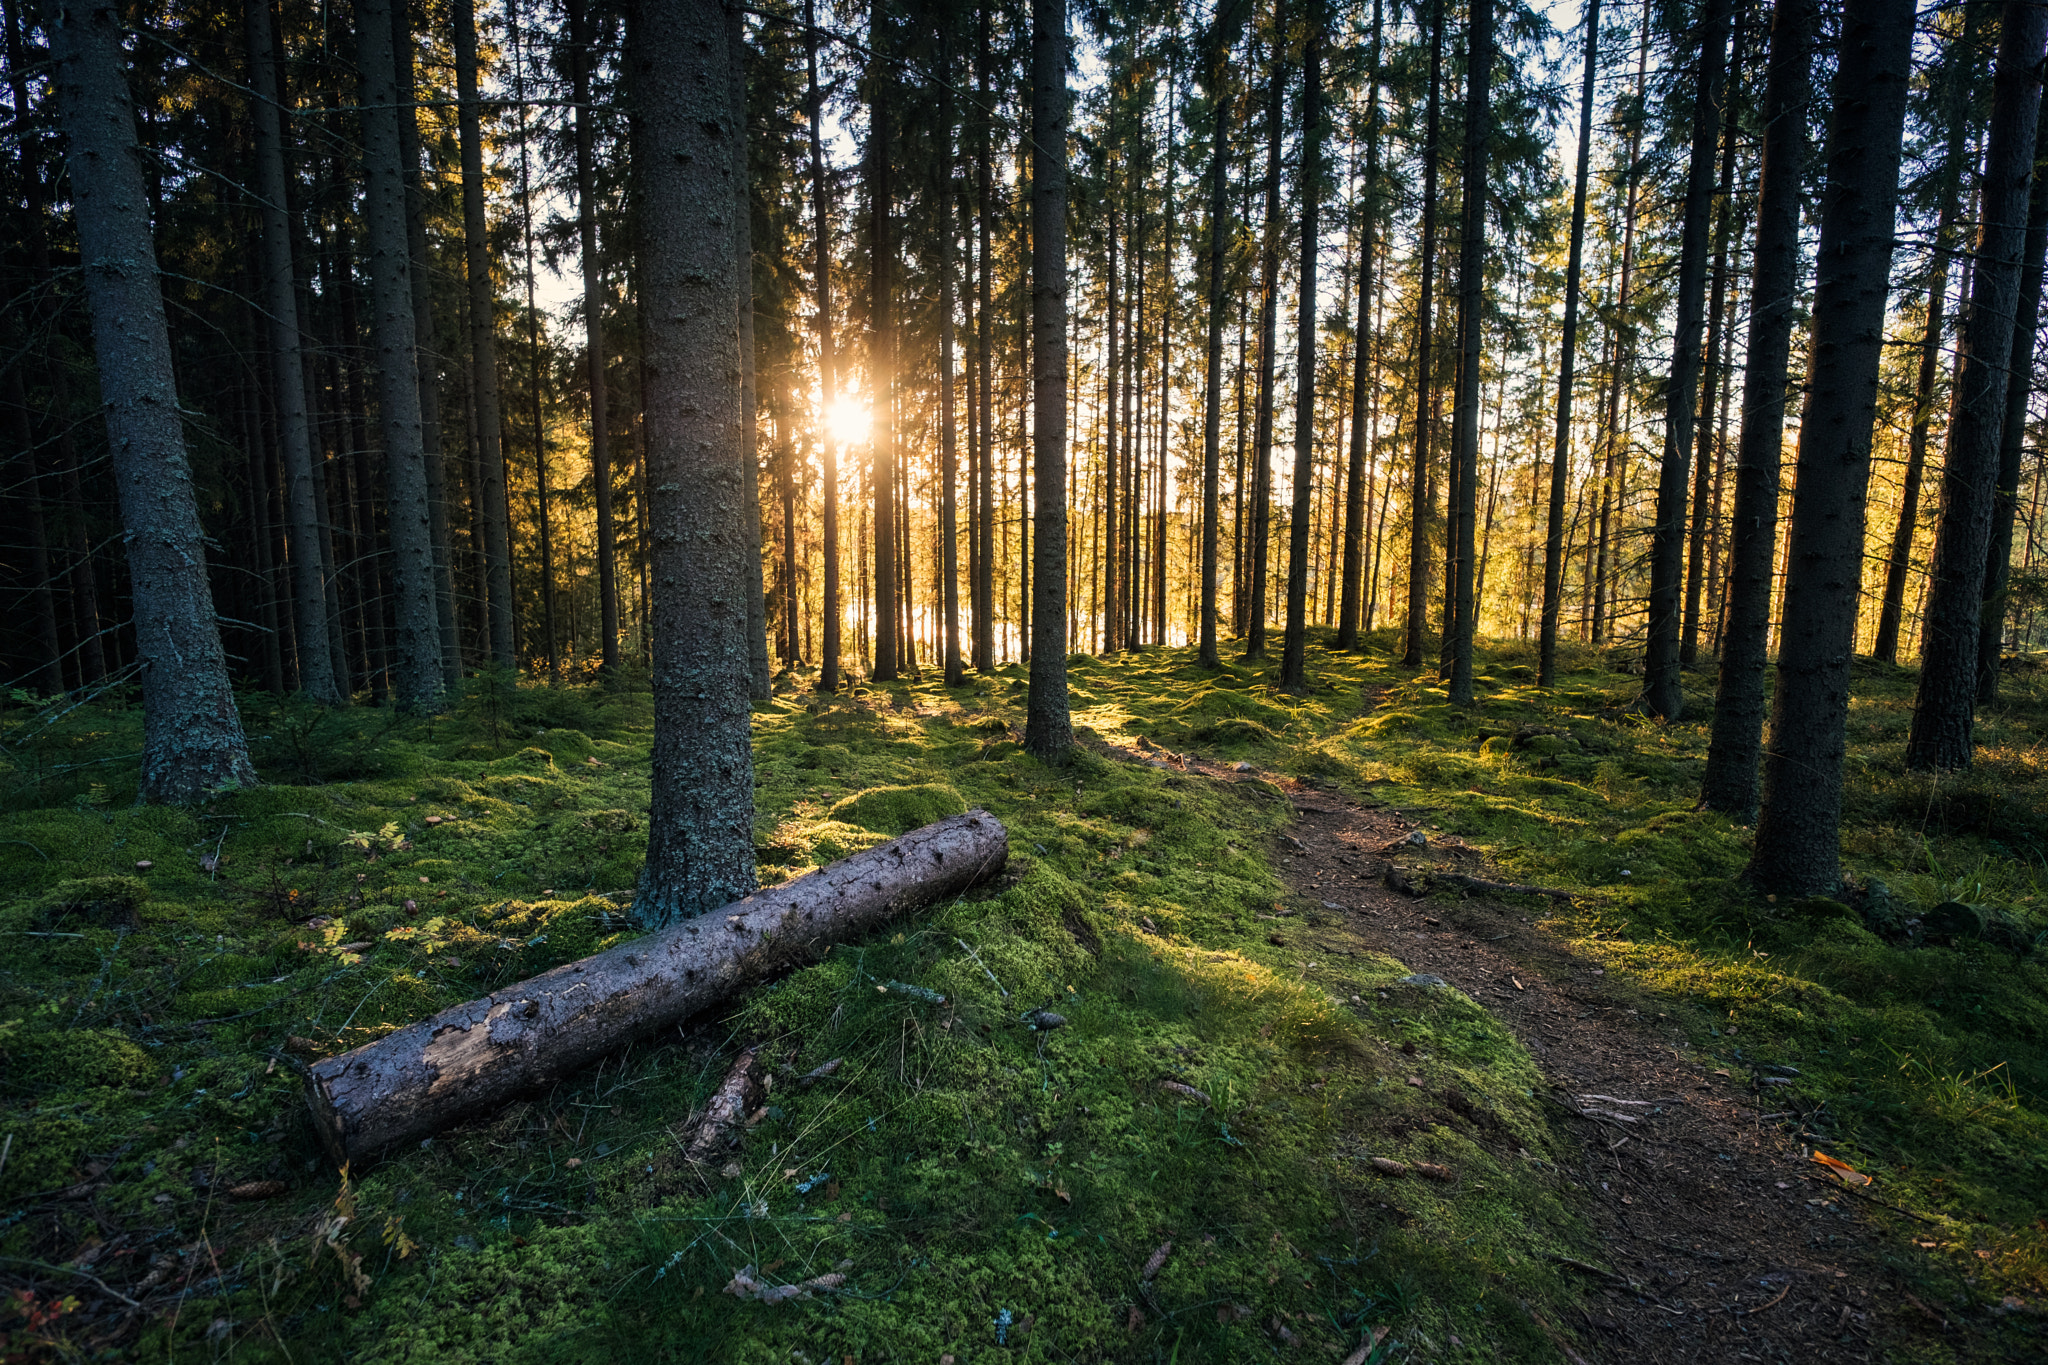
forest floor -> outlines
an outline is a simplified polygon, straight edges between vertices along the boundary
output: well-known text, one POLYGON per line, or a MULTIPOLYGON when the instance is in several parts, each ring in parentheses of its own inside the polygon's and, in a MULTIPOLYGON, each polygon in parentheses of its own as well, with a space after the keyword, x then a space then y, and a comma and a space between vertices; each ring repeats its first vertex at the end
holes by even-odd
POLYGON ((136 709, 17 705, 0 716, 0 1277, 10 1289, 0 1359, 868 1362, 1038 1360, 2037 1360, 2048 1321, 2048 676, 2021 671, 1983 720, 1978 768, 1938 782, 1899 771, 1913 675, 1861 665, 1851 720, 1846 898, 1777 906, 1737 883, 1749 831, 1693 808, 1711 678, 1690 677, 1695 713, 1668 727, 1636 716, 1627 656, 1576 652, 1558 689, 1539 692, 1525 646, 1486 650, 1476 709, 1450 708, 1432 676, 1394 667, 1384 631, 1356 655, 1311 648, 1312 693, 1290 698, 1250 663, 1203 671, 1183 649, 1073 660, 1076 758, 1054 770, 1021 753, 1022 670, 948 690, 931 677, 823 699, 789 676, 756 712, 757 848, 764 882, 783 879, 972 803, 1009 825, 1013 860, 1004 878, 459 1130, 355 1172, 327 1165, 307 1123, 293 1068, 621 939, 643 835, 651 714, 645 689, 476 682, 452 714, 429 723, 243 698, 263 785, 184 812, 132 806, 136 709), (738 1048, 761 1045, 779 1080, 765 1114, 718 1171, 688 1164, 681 1144, 738 1048), (781 1303, 749 1302, 746 1283, 793 1284, 829 1272, 845 1281, 781 1303), (1034 1006, 1066 1017, 1043 1033, 1021 1019, 1034 1006))

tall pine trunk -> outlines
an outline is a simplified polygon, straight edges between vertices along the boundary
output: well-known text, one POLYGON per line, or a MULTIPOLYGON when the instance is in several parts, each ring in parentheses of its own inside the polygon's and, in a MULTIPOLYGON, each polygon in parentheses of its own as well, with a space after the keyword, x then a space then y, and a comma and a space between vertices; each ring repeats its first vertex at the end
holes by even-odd
MULTIPOLYGON (((1829 132, 1805 406, 1801 423, 1780 650, 1755 847, 1744 877, 1773 894, 1824 894, 1839 886, 1839 830, 1848 693, 1864 544, 1864 516, 1891 260, 1903 123, 1910 77, 1915 0, 1849 0, 1844 10, 1829 132)), ((1745 429, 1744 464, 1752 458, 1745 429)), ((1777 296, 1759 287, 1759 301, 1777 296)))
POLYGON ((132 609, 145 712, 140 794, 148 801, 190 805, 219 790, 256 783, 224 658, 206 570, 206 550, 184 438, 133 105, 125 77, 120 11, 110 3, 82 0, 57 8, 49 30, 54 83, 68 159, 81 269, 90 308, 110 457, 127 543, 132 609))
POLYGON ((899 635, 896 534, 894 384, 895 346, 893 307, 895 252, 892 215, 890 74, 886 52, 889 46, 884 0, 873 0, 868 69, 870 116, 868 159, 871 223, 870 246, 870 385, 873 403, 871 479, 873 497, 874 557, 872 625, 874 634, 872 680, 882 682, 897 681, 899 635))
POLYGON ((1415 398, 1414 449, 1410 504, 1410 544, 1402 667, 1419 668, 1423 664, 1430 562, 1429 525, 1434 513, 1430 490, 1430 439, 1434 425, 1431 393, 1433 362, 1432 331, 1435 277, 1437 176, 1442 74, 1443 0, 1432 0, 1429 73, 1423 144, 1423 190, 1418 258, 1420 272, 1415 345, 1415 398))
POLYGON ((1209 172, 1202 498, 1203 502, 1200 558, 1199 663, 1208 668, 1219 667, 1217 594, 1218 588, 1222 383, 1226 291, 1224 274, 1230 230, 1228 174, 1232 101, 1229 92, 1229 57, 1249 9, 1243 0, 1221 0, 1211 23, 1207 93, 1211 102, 1212 140, 1209 172))
POLYGON ((965 682, 960 647, 958 578, 958 535, 956 493, 958 477, 958 445, 956 421, 954 236, 953 214, 954 115, 950 85, 943 97, 936 199, 939 223, 941 435, 940 564, 943 631, 942 660, 946 686, 959 687, 965 682))
POLYGON ((1701 805, 1746 822, 1755 814, 1765 703, 1765 688, 1790 347, 1801 276, 1799 254, 1801 188, 1807 154, 1807 107, 1810 103, 1816 0, 1779 0, 1774 11, 1763 108, 1764 139, 1752 267, 1749 322, 1720 665, 1707 764, 1702 778, 1701 805))
POLYGON ((607 299, 598 249, 596 190, 595 112, 591 106, 592 77, 596 64, 594 31, 586 10, 586 0, 567 0, 572 86, 579 245, 585 319, 586 369, 589 409, 591 474, 594 492, 596 561, 600 624, 599 663, 608 680, 616 675, 619 666, 615 528, 613 524, 607 362, 604 326, 607 299))
POLYGON ((1474 646, 1478 605, 1476 547, 1478 472, 1482 394, 1481 378, 1485 259, 1485 213, 1490 125, 1490 79, 1494 53, 1494 20, 1491 0, 1470 0, 1459 279, 1459 361, 1451 458, 1459 477, 1455 512, 1456 616, 1449 682, 1449 700, 1455 705, 1470 705, 1474 699, 1474 646))
MULTIPOLYGON (((1576 171, 1565 286, 1556 422, 1546 520, 1543 593, 1539 634, 1539 687, 1549 688, 1555 684, 1557 643, 1562 604, 1566 555, 1565 509, 1570 470, 1571 428, 1577 346, 1577 325, 1582 292, 1583 248, 1586 220, 1593 113, 1599 54, 1599 0, 1589 0, 1585 21, 1587 30, 1583 71, 1576 171)), ((1807 0, 1786 0, 1797 5, 1807 0)))
POLYGON ((510 565, 511 551, 509 507, 496 350, 496 292, 491 279, 491 252, 486 214, 477 41, 473 0, 452 0, 461 153, 465 259, 469 304, 474 437, 481 477, 477 495, 483 532, 484 585, 490 657, 499 667, 510 668, 517 664, 510 565))
POLYGON ((288 542, 300 691, 319 703, 334 705, 346 699, 335 678, 328 638, 327 593, 320 544, 321 514, 317 503, 295 272, 293 266, 277 75, 269 0, 246 0, 245 25, 251 76, 251 106, 261 225, 263 304, 268 317, 277 437, 284 470, 288 542))
POLYGON ((400 108, 390 0, 357 0, 356 10, 365 191, 364 218, 372 315, 371 334, 383 452, 391 562, 389 579, 394 640, 392 685, 400 709, 423 713, 439 708, 443 693, 442 653, 419 390, 420 385, 405 188, 399 130, 400 108))
POLYGON ((1684 701, 1680 663, 1687 510, 1700 376, 1716 153, 1718 146, 1730 0, 1704 0, 1692 112, 1691 144, 1681 226, 1671 367, 1665 391, 1664 438, 1650 551, 1649 616, 1643 704, 1650 713, 1671 722, 1683 715, 1684 701))
POLYGON ((823 568, 822 633, 818 689, 828 694, 839 690, 841 635, 838 448, 832 425, 837 380, 832 311, 830 190, 822 146, 823 95, 818 76, 815 0, 805 0, 807 95, 813 205, 814 273, 819 354, 820 422, 819 434, 822 466, 822 541, 823 568))
POLYGON ((742 524, 747 543, 746 581, 751 698, 764 701, 772 696, 772 674, 767 639, 759 452, 753 263, 751 169, 748 154, 748 91, 746 73, 745 11, 735 5, 727 9, 727 35, 735 126, 740 139, 732 210, 739 285, 738 316, 741 377, 743 464, 746 509, 742 524))
POLYGON ((1942 343, 1952 255, 1965 167, 1975 165, 1970 147, 1974 109, 1970 99, 1977 67, 1976 25, 1988 5, 1977 3, 1964 5, 1959 35, 1951 41, 1945 107, 1946 135, 1935 229, 1906 466, 1901 485, 1898 517, 1891 542, 1873 656, 1886 663, 1897 663, 1904 613, 1904 603, 1919 520, 1921 495, 1934 416, 1935 389, 1944 355, 1942 343))
POLYGON ((1066 79, 1068 48, 1066 0, 1032 0, 1031 234, 1033 516, 1032 635, 1025 749, 1046 762, 1064 762, 1072 743, 1067 684, 1066 596, 1067 276, 1066 252, 1068 100, 1066 79))
POLYGON ((977 215, 976 356, 976 416, 979 448, 976 577, 974 667, 985 675, 995 668, 995 605, 994 576, 995 544, 994 367, 992 227, 995 204, 989 7, 981 6, 977 13, 976 100, 977 119, 976 188, 977 215))
POLYGON ((1267 624, 1268 543, 1271 515, 1271 471, 1274 423, 1281 224, 1281 154, 1284 118, 1286 6, 1283 0, 1276 0, 1268 57, 1270 66, 1267 111, 1267 154, 1264 185, 1264 219, 1262 229, 1258 383, 1251 474, 1251 532, 1247 549, 1248 586, 1245 659, 1264 658, 1267 624))
POLYGON ((629 36, 629 73, 639 122, 641 195, 637 245, 646 345, 646 432, 652 568, 655 727, 648 853, 632 912, 637 923, 654 928, 721 907, 755 889, 746 538, 739 520, 749 513, 744 478, 738 318, 744 291, 731 221, 745 169, 743 136, 736 117, 727 7, 718 0, 645 0, 629 36))
MULTIPOLYGON (((2048 145, 2048 116, 2037 120, 2034 172, 2031 180, 2018 309, 2016 313, 1993 512, 1991 542, 1987 561, 1977 666, 1977 703, 1988 706, 1997 700, 2009 599, 2012 547, 2022 472, 2029 401, 2032 396, 2036 335, 2043 289, 2044 253, 2048 253, 2048 170, 2039 165, 2043 147, 2048 145)), ((2048 115, 2048 101, 2043 102, 2043 115, 2048 115)))
POLYGON ((1298 187, 1300 214, 1295 422, 1287 590, 1287 611, 1279 682, 1284 691, 1301 692, 1307 689, 1305 661, 1308 564, 1313 492, 1318 302, 1316 295, 1321 196, 1323 125, 1321 65, 1324 38, 1322 0, 1307 0, 1303 49, 1302 135, 1298 187))
POLYGON ((1380 202, 1380 75, 1383 16, 1382 0, 1374 0, 1371 36, 1365 70, 1370 86, 1365 117, 1367 145, 1360 230, 1357 318, 1354 336, 1350 439, 1345 484, 1340 601, 1335 649, 1346 651, 1358 649, 1362 596, 1369 598, 1365 561, 1368 425, 1365 414, 1377 397, 1369 381, 1378 339, 1371 325, 1373 304, 1378 292, 1377 261, 1380 202))
POLYGON ((1716 191, 1713 257, 1693 475, 1692 511, 1687 554, 1684 615, 1679 660, 1683 666, 1696 663, 1707 561, 1708 530, 1718 504, 1710 500, 1716 487, 1716 446, 1715 405, 1722 388, 1722 364, 1726 343, 1729 264, 1733 226, 1733 181, 1736 157, 1738 91, 1744 55, 1745 28, 1738 13, 1735 24, 1729 70, 1722 100, 1719 183, 1716 191))
POLYGON ((2041 62, 2048 39, 2048 10, 2028 0, 2009 0, 2003 10, 1982 192, 1981 222, 1969 306, 1963 318, 1956 402, 1942 477, 1942 505, 1925 614, 1921 674, 1905 759, 1909 768, 1953 770, 1969 767, 1974 751, 1973 728, 1986 567, 1989 556, 2015 319, 2018 312, 2029 182, 2035 163, 2035 134, 2041 95, 2041 62))

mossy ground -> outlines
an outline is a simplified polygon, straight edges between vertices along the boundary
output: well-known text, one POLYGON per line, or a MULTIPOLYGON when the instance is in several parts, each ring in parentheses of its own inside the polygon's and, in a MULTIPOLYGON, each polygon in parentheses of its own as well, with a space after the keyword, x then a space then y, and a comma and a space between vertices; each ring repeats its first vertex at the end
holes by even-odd
MULTIPOLYGON (((1793 1061, 1829 1100, 1808 1122, 1881 1178, 1886 1197, 1940 1222, 1937 1248, 1902 1248, 1952 1297, 2039 1299, 2043 1283, 2045 970, 2004 948, 1891 944, 1835 913, 1756 902, 1735 885, 1746 832, 1689 810, 1704 726, 1649 727, 1625 713, 1635 683, 1590 656, 1547 698, 1512 647, 1490 653, 1474 713, 1389 663, 1384 641, 1359 657, 1311 652, 1317 692, 1289 699, 1249 666, 1201 671, 1184 650, 1074 663, 1076 761, 1054 770, 1021 753, 1022 670, 953 690, 921 681, 825 700, 791 685, 755 714, 761 876, 782 879, 972 803, 1010 826, 1013 867, 1000 888, 918 915, 703 1020, 346 1182, 318 1157, 292 1072, 293 1048, 335 1051, 615 940, 644 837, 650 709, 644 689, 540 688, 486 677, 451 717, 427 724, 246 699, 265 787, 184 812, 132 807, 133 710, 9 714, 12 812, 1 818, 0 1126, 15 1136, 0 1181, 0 1267, 93 1296, 67 1265, 165 1310, 101 1349, 110 1320, 5 1324, 53 1352, 258 1360, 892 1360, 1248 1358, 1290 1333, 1324 1355, 1386 1330, 1382 1354, 1436 1360, 1557 1358, 1527 1314, 1570 1298, 1546 1255, 1584 1247, 1532 1062, 1494 1018, 1456 993, 1400 987, 1392 959, 1277 948, 1256 916, 1284 897, 1269 848, 1290 807, 1268 783, 1216 784, 1111 748, 1142 738, 1390 799, 1483 847, 1515 875, 1587 893, 1552 926, 1649 988, 1694 1002, 1699 1046, 1733 1066, 1793 1061), (677 1138, 741 1041, 764 1044, 778 1082, 729 1179, 685 1167, 677 1138), (771 1307, 720 1292, 744 1265, 787 1283, 846 1264, 844 1291, 771 1307), (1490 1116, 1483 1136, 1404 1081, 1403 1042, 1490 1116), (1455 1183, 1381 1180, 1368 1156, 1444 1162, 1455 1183), (256 1179, 289 1186, 259 1203, 226 1192, 256 1179), (1568 732, 1555 743, 1499 738, 1534 725, 1568 732), (1069 1020, 1045 1033, 1019 1018, 1041 1006, 1069 1020), (894 980, 946 996, 941 1005, 878 988, 894 980), (1168 1239, 1176 1249, 1149 1283, 1139 1268, 1168 1239), (795 1079, 835 1056, 843 1067, 810 1088, 795 1079), (89 1203, 47 1193, 94 1183, 89 1203)), ((1851 863, 1913 904, 1998 903, 2038 930, 2041 839, 2038 682, 2012 681, 1977 774, 1932 785, 1894 776, 1911 679, 1864 677, 1853 718, 1851 863)))

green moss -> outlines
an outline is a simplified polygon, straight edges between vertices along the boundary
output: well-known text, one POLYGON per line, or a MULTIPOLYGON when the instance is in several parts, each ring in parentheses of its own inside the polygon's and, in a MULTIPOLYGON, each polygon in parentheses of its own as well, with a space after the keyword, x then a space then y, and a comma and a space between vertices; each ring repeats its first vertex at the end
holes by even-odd
POLYGON ((966 800, 954 788, 939 783, 872 788, 837 802, 830 808, 829 815, 834 821, 894 836, 899 835, 946 817, 963 813, 967 808, 966 800))

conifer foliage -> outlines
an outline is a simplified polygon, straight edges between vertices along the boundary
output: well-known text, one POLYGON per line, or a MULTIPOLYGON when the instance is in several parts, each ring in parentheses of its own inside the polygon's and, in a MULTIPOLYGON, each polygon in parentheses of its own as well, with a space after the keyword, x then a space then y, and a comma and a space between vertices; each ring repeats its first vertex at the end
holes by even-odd
POLYGON ((689 915, 751 886, 750 703, 806 691, 877 698, 933 669, 956 689, 1028 688, 1027 748, 1054 763, 1089 736, 1068 711, 1072 655, 1169 647, 1246 656, 1296 696, 1318 692, 1312 639, 1430 666, 1457 705, 1486 702, 1475 641, 1529 640, 1543 686, 1572 647, 1639 677, 1647 717, 1712 725, 1702 804, 1760 824, 1752 879, 1773 889, 1833 887, 1848 670, 1859 653, 1923 668, 1910 761, 1960 769, 2003 666, 2044 644, 2039 292, 2048 215, 2040 165, 2042 10, 1976 1, 1915 16, 1905 0, 1677 0, 1540 9, 1518 0, 1219 0, 1202 7, 920 0, 253 0, 151 13, 41 0, 6 5, 4 463, 0 662, 16 707, 135 692, 149 717, 142 792, 178 802, 250 780, 234 689, 431 716, 488 678, 653 688, 662 726, 646 915, 689 915))

